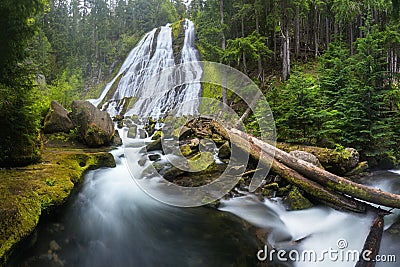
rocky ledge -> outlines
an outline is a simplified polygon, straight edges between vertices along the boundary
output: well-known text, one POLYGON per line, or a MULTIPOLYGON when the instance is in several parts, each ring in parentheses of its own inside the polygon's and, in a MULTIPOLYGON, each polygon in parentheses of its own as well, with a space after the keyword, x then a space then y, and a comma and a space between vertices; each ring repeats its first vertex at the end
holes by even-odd
POLYGON ((116 167, 113 155, 107 152, 113 147, 103 145, 109 145, 113 143, 114 129, 113 123, 107 113, 103 114, 88 102, 79 101, 74 103, 74 109, 71 116, 65 109, 56 102, 52 102, 51 109, 45 120, 44 126, 45 132, 42 137, 44 145, 41 159, 39 163, 17 168, 0 169, 0 267, 5 264, 13 249, 17 248, 19 243, 32 233, 38 223, 40 216, 60 207, 65 203, 75 187, 81 182, 86 171, 102 167, 116 167), (74 132, 76 125, 80 125, 78 133, 74 132), (90 148, 94 146, 102 146, 101 148, 90 148), (80 115, 74 117, 75 113, 80 115))

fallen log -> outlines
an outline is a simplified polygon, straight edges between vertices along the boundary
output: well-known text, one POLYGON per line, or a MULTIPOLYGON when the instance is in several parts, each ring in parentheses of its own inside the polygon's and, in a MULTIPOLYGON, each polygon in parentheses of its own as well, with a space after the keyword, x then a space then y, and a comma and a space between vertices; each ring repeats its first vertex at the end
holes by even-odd
POLYGON ((230 129, 229 134, 228 139, 235 140, 236 136, 241 138, 243 142, 248 142, 255 145, 252 148, 257 147, 271 157, 273 156, 276 161, 283 164, 308 178, 329 189, 335 191, 363 200, 380 205, 395 208, 400 208, 400 195, 385 192, 379 189, 372 188, 365 185, 359 184, 336 175, 315 166, 309 163, 294 157, 287 153, 246 133, 243 132, 236 129, 230 129))
POLYGON ((385 213, 383 214, 377 211, 376 216, 370 229, 369 235, 367 237, 363 248, 358 261, 355 267, 374 267, 376 263, 375 259, 379 252, 380 246, 381 241, 383 233, 384 220, 383 216, 387 214, 385 213))
POLYGON ((303 190, 316 199, 333 208, 340 210, 344 210, 361 213, 367 211, 367 205, 346 196, 340 195, 325 188, 319 184, 306 178, 294 170, 275 160, 269 155, 263 152, 260 147, 255 144, 250 142, 248 147, 246 140, 237 135, 231 135, 230 142, 240 149, 250 153, 251 156, 267 166, 271 165, 272 170, 290 183, 303 190))

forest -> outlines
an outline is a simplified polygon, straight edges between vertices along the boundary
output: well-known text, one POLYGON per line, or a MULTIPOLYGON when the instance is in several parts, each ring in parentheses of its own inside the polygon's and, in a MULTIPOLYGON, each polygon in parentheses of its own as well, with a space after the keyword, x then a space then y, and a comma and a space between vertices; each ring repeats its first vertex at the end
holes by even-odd
MULTIPOLYGON (((145 33, 153 28, 187 18, 193 20, 197 29, 197 45, 203 60, 220 62, 231 66, 250 76, 263 91, 273 111, 279 141, 327 147, 339 150, 349 147, 357 148, 364 160, 368 160, 371 166, 390 168, 397 164, 400 157, 400 86, 399 81, 400 61, 399 0, 194 0, 187 2, 177 0, 1 0, 0 5, 0 40, 0 103, 0 166, 24 165, 39 160, 41 147, 41 123, 51 100, 55 99, 67 108, 73 99, 97 98, 105 84, 119 68, 126 56, 145 33)), ((245 108, 236 99, 228 97, 225 90, 216 90, 216 97, 243 113, 245 108)), ((246 126, 253 135, 257 135, 256 113, 246 119, 246 126)))

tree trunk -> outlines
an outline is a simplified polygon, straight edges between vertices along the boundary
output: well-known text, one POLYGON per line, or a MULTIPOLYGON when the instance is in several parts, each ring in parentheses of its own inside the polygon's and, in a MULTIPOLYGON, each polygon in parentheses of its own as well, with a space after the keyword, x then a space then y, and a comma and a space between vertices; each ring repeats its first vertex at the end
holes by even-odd
POLYGON ((309 180, 302 175, 278 161, 273 159, 270 155, 266 153, 256 144, 251 141, 247 140, 236 134, 230 131, 229 133, 224 129, 222 129, 218 124, 214 124, 213 126, 219 134, 230 140, 233 145, 248 153, 254 158, 258 160, 266 166, 271 166, 272 170, 290 183, 307 192, 310 196, 335 209, 361 213, 365 212, 368 206, 364 203, 336 193, 328 189, 313 181, 309 180))
POLYGON ((332 190, 363 200, 380 205, 395 208, 400 208, 400 195, 389 193, 360 184, 351 181, 328 172, 313 165, 312 164, 296 158, 285 152, 273 146, 236 129, 231 129, 230 132, 231 136, 236 135, 253 144, 271 157, 272 155, 275 160, 281 163, 323 186, 328 189, 332 190))
MULTIPOLYGON (((222 34, 221 47, 224 52, 226 48, 226 40, 224 30, 224 4, 223 0, 220 0, 220 19, 222 30, 222 34)), ((223 70, 222 77, 222 82, 221 80, 222 89, 222 95, 223 105, 222 112, 224 112, 226 107, 228 106, 227 92, 226 85, 226 74, 223 70)))
MULTIPOLYGON (((247 64, 246 55, 244 51, 243 51, 242 55, 243 69, 245 74, 247 74, 247 64)), ((241 30, 242 38, 246 37, 245 36, 245 32, 244 17, 242 17, 241 20, 241 30)))
MULTIPOLYGON (((258 79, 262 82, 263 82, 263 78, 262 71, 263 73, 262 66, 262 61, 261 56, 259 50, 257 51, 258 57, 258 79)), ((257 0, 255 0, 254 3, 255 19, 256 27, 256 31, 259 35, 259 17, 256 4, 257 4, 257 0)))
POLYGON ((251 111, 252 111, 255 106, 257 101, 261 95, 263 93, 259 90, 258 90, 252 101, 249 105, 245 112, 243 114, 238 121, 236 125, 236 128, 241 123, 249 116, 251 111))
POLYGON ((370 229, 370 232, 364 244, 363 251, 359 254, 361 255, 355 267, 374 267, 376 262, 375 261, 377 255, 378 255, 380 247, 383 231, 384 221, 383 216, 386 214, 381 214, 378 212, 374 221, 370 229))
POLYGON ((298 4, 296 7, 295 22, 295 52, 296 58, 299 58, 300 54, 300 10, 299 12, 300 8, 298 4))
POLYGON ((289 78, 290 74, 290 48, 289 31, 287 26, 286 29, 285 34, 282 34, 283 40, 283 68, 282 72, 283 80, 285 81, 289 78))

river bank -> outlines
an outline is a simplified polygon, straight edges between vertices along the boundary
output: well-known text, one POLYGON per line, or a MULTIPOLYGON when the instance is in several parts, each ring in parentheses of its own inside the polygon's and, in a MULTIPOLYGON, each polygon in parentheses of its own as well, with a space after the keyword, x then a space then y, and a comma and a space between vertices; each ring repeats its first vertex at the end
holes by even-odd
POLYGON ((37 225, 42 214, 48 213, 55 209, 62 207, 73 191, 76 186, 80 184, 84 176, 87 171, 103 167, 115 167, 115 162, 113 156, 106 151, 111 148, 88 148, 82 145, 68 141, 60 135, 50 135, 44 138, 45 144, 42 154, 42 160, 38 163, 23 167, 8 169, 0 169, 0 213, 0 265, 5 264, 12 250, 26 237, 30 235, 37 225))

